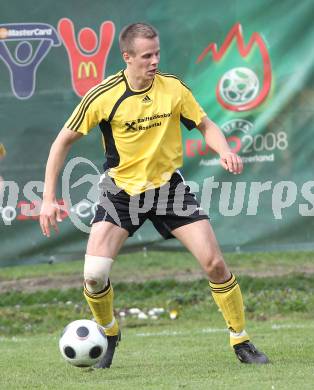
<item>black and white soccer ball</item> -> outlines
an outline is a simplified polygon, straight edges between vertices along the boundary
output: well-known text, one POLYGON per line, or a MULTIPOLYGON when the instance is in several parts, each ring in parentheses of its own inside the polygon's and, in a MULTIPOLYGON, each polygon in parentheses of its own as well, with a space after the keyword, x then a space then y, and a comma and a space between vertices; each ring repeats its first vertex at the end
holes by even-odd
POLYGON ((59 341, 59 349, 64 359, 71 364, 77 367, 89 367, 94 365, 105 355, 108 345, 107 338, 102 327, 101 327, 95 322, 90 320, 86 320, 77 320, 70 323, 65 327, 59 341))

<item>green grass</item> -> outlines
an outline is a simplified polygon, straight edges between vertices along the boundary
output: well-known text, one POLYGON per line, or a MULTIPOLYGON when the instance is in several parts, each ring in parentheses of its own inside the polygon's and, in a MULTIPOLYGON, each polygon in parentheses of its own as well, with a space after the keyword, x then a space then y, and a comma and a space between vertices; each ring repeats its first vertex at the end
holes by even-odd
MULTIPOLYGON (((246 306, 247 328, 257 346, 270 356, 272 364, 260 367, 245 366, 239 363, 228 345, 228 335, 222 318, 211 298, 205 279, 180 281, 172 279, 181 271, 187 276, 200 269, 191 256, 183 252, 141 252, 120 256, 113 270, 112 278, 115 290, 115 306, 117 310, 135 307, 145 310, 155 307, 177 308, 181 316, 173 322, 166 313, 157 320, 141 320, 131 317, 119 320, 124 334, 111 370, 94 371, 75 368, 64 362, 58 350, 58 340, 61 330, 68 322, 81 318, 90 318, 90 313, 82 295, 81 288, 48 289, 35 292, 9 290, 0 294, 0 389, 10 390, 25 389, 72 390, 99 389, 173 390, 178 389, 199 390, 212 388, 216 390, 235 389, 244 390, 313 389, 312 368, 314 341, 313 336, 314 324, 314 295, 313 252, 256 254, 226 254, 227 261, 238 275, 246 306), (253 274, 273 277, 253 277, 246 274, 248 270, 253 274), (137 282, 125 283, 131 277, 137 282)), ((82 260, 64 263, 42 264, 31 266, 8 267, 0 269, 0 281, 20 279, 82 274, 82 260)))
MULTIPOLYGON (((115 262, 112 272, 112 279, 120 281, 132 277, 135 281, 138 276, 142 279, 146 277, 157 279, 160 277, 173 276, 181 272, 199 271, 200 267, 190 253, 184 252, 163 252, 147 251, 120 255, 115 262)), ((259 273, 281 273, 298 272, 304 270, 310 270, 314 271, 314 252, 273 252, 269 253, 226 253, 225 258, 231 269, 240 274, 244 274, 249 271, 259 273)), ((45 263, 32 265, 8 267, 4 267, 0 268, 0 280, 10 280, 37 277, 46 277, 60 275, 74 275, 83 273, 83 260, 66 262, 57 262, 50 264, 45 263)))
MULTIPOLYGON (((73 288, 61 290, 47 290, 28 293, 13 291, 0 294, 0 331, 2 335, 32 334, 51 332, 57 329, 62 329, 65 324, 76 318, 90 318, 90 313, 82 294, 82 288, 73 288)), ((297 313, 302 314, 305 318, 314 312, 314 275, 291 275, 287 277, 259 278, 244 276, 238 278, 243 294, 248 318, 255 319, 267 320, 297 313)), ((162 307, 167 310, 174 307, 184 311, 196 306, 201 306, 205 311, 216 312, 216 307, 211 297, 206 279, 192 281, 180 282, 173 280, 150 281, 143 283, 115 283, 115 307, 118 315, 119 311, 132 307, 137 307, 147 311, 154 307, 162 307)), ((132 318, 127 320, 126 326, 136 326, 137 322, 132 318)), ((165 318, 159 320, 164 324, 165 318)))
POLYGON ((134 389, 155 390, 190 389, 197 390, 214 388, 218 390, 232 389, 251 390, 280 389, 284 390, 299 388, 304 390, 313 388, 312 352, 314 347, 313 332, 313 321, 289 319, 266 322, 250 321, 249 329, 257 346, 270 356, 272 364, 265 366, 248 366, 239 364, 228 345, 228 335, 224 330, 224 325, 217 313, 210 313, 195 307, 174 322, 130 328, 123 327, 123 339, 118 349, 112 368, 108 370, 91 371, 87 369, 79 369, 71 366, 62 360, 58 350, 58 335, 37 335, 25 337, 1 338, 1 356, 0 389, 47 389, 52 390, 83 389, 99 390, 108 389, 113 390, 134 389))

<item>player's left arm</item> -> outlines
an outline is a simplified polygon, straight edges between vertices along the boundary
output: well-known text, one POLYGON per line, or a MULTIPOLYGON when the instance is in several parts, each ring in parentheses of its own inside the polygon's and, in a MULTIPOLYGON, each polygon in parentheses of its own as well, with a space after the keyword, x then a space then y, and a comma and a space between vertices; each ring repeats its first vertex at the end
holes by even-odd
POLYGON ((197 127, 202 134, 204 138, 207 145, 212 149, 219 154, 221 164, 223 168, 235 174, 240 174, 243 169, 243 164, 241 158, 235 153, 233 153, 228 144, 224 135, 218 126, 213 122, 205 115, 197 127))

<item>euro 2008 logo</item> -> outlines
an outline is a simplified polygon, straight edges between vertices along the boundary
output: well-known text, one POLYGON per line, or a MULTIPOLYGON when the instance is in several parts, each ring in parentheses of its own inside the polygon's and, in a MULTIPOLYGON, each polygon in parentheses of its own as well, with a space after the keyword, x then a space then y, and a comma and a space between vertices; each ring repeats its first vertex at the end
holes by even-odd
POLYGON ((83 232, 89 233, 90 229, 90 223, 94 216, 98 198, 98 184, 101 176, 97 167, 88 159, 81 157, 77 157, 70 160, 67 164, 63 172, 62 179, 62 197, 69 216, 74 226, 83 232), (80 196, 80 194, 85 194, 85 197, 80 196), (87 172, 82 175, 82 171, 87 172))

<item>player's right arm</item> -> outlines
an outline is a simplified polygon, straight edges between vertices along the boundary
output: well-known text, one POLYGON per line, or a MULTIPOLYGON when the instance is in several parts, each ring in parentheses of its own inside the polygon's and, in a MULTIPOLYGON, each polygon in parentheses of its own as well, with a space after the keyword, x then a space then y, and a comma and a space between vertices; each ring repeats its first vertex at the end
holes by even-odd
POLYGON ((40 224, 43 235, 50 237, 50 232, 51 226, 58 233, 58 227, 57 222, 61 222, 61 210, 57 203, 56 194, 57 181, 67 155, 73 143, 82 137, 82 133, 72 131, 66 127, 64 127, 57 136, 51 147, 46 167, 43 200, 40 213, 40 224))
POLYGON ((103 93, 123 81, 123 77, 120 73, 115 76, 102 83, 97 85, 88 91, 77 106, 67 121, 52 145, 49 155, 46 167, 45 181, 43 199, 40 215, 40 224, 43 235, 49 237, 51 227, 58 233, 58 227, 57 222, 61 222, 61 210, 57 203, 56 194, 57 183, 59 174, 64 164, 65 159, 73 143, 89 132, 104 119, 107 120, 106 102, 102 99, 103 93))

